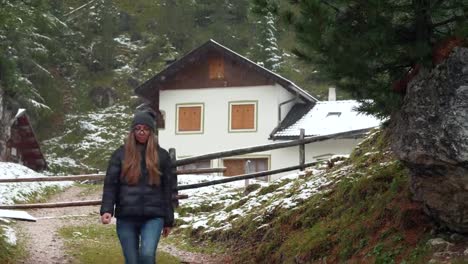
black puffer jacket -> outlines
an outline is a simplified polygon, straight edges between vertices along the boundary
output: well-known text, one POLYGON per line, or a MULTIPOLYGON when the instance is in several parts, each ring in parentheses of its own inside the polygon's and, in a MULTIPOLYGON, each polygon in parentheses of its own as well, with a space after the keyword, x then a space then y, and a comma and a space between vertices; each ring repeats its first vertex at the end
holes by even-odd
POLYGON ((159 165, 159 169, 161 173, 161 182, 160 186, 149 185, 148 180, 148 172, 146 168, 145 155, 145 149, 141 153, 141 176, 138 185, 129 185, 120 177, 122 165, 124 158, 124 147, 120 146, 111 156, 105 177, 100 214, 110 213, 117 218, 146 218, 159 217, 164 218, 164 227, 172 227, 174 223, 174 212, 171 200, 172 190, 177 184, 173 182, 175 178, 172 172, 171 161, 168 152, 164 149, 158 146, 159 165), (115 206, 115 214, 114 211, 114 204, 115 206))

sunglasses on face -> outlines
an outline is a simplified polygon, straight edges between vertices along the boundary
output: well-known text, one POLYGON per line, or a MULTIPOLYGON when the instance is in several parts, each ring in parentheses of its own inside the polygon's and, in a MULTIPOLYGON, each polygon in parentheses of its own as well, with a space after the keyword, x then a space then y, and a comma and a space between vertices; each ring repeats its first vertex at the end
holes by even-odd
POLYGON ((137 125, 132 129, 136 132, 143 131, 147 133, 150 131, 150 128, 145 125, 137 125))

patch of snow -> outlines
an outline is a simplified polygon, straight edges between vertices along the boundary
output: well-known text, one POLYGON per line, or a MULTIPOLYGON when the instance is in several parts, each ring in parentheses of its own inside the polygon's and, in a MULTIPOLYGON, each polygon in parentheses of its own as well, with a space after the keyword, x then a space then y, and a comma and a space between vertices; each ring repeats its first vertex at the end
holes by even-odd
MULTIPOLYGON (((181 228, 203 228, 203 232, 211 232, 219 230, 227 230, 232 228, 232 223, 243 218, 248 214, 254 212, 259 215, 252 220, 255 222, 262 222, 265 216, 278 209, 285 209, 294 210, 312 196, 327 191, 323 187, 329 185, 338 178, 346 175, 344 168, 341 173, 338 172, 332 177, 326 174, 324 170, 308 168, 307 171, 313 171, 313 177, 304 178, 304 172, 295 172, 268 183, 259 181, 253 181, 264 187, 271 185, 281 185, 270 193, 261 194, 261 188, 251 192, 247 195, 243 194, 245 181, 237 181, 226 184, 203 187, 198 189, 180 191, 181 193, 188 194, 189 198, 180 201, 180 206, 186 208, 196 211, 198 207, 215 206, 217 207, 222 206, 220 210, 213 210, 209 212, 197 212, 193 214, 189 214, 179 218, 185 223, 181 228), (240 205, 232 208, 234 204, 240 205)), ((179 175, 179 185, 192 184, 198 182, 204 182, 224 178, 220 176, 204 175, 179 175)))
MULTIPOLYGON (((27 199, 30 194, 41 191, 44 188, 50 186, 56 186, 62 188, 69 186, 74 182, 35 182, 13 183, 0 183, 0 204, 9 205, 14 204, 14 201, 23 201, 27 199)), ((47 176, 40 173, 34 171, 22 165, 14 163, 6 162, 0 162, 0 179, 14 178, 47 177, 47 176)))
POLYGON ((129 74, 134 72, 136 69, 137 68, 133 68, 127 64, 122 67, 118 69, 113 70, 117 73, 125 73, 129 74))
POLYGON ((14 229, 9 226, 6 225, 2 225, 0 226, 3 230, 3 232, 6 239, 4 240, 9 244, 14 246, 15 244, 16 246, 17 240, 16 233, 15 233, 14 229))
POLYGON ((32 106, 38 109, 44 109, 51 110, 50 107, 42 103, 35 101, 37 100, 29 99, 29 104, 30 102, 32 106))

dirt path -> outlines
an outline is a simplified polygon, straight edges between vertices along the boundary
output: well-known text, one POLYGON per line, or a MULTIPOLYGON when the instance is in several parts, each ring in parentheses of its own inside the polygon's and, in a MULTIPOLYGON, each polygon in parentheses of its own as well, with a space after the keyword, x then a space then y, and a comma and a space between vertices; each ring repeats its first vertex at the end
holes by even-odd
POLYGON ((158 245, 158 249, 178 258, 184 263, 197 264, 228 264, 232 262, 228 256, 209 255, 198 253, 187 252, 179 249, 175 246, 162 243, 162 244, 158 245))
MULTIPOLYGON (((94 214, 96 223, 98 220, 97 215, 99 210, 99 206, 84 206, 80 207, 51 208, 30 210, 28 212, 38 219, 36 223, 26 222, 19 222, 21 233, 20 238, 24 238, 29 255, 27 258, 19 263, 30 264, 54 264, 71 263, 71 257, 67 256, 64 251, 64 243, 57 232, 62 227, 68 225, 76 225, 88 223, 94 214)), ((65 191, 60 193, 48 201, 50 202, 71 201, 99 199, 99 192, 82 195, 83 188, 73 186, 65 191)))
MULTIPOLYGON (((23 260, 18 263, 24 264, 64 264, 73 262, 72 257, 66 255, 64 248, 64 242, 57 232, 62 227, 70 225, 79 225, 92 223, 94 221, 98 224, 99 218, 98 219, 99 206, 83 206, 79 207, 52 208, 28 210, 30 214, 37 218, 37 222, 18 222, 18 226, 20 231, 18 235, 20 240, 24 241, 29 255, 23 260)), ((188 252, 178 249, 174 246, 166 244, 160 244, 159 249, 172 255, 180 259, 182 263, 201 263, 205 264, 228 263, 230 262, 228 258, 224 256, 214 256, 188 252)), ((73 186, 65 191, 58 194, 47 202, 57 202, 87 200, 94 200, 102 198, 100 190, 83 194, 84 189, 76 186, 73 186)))

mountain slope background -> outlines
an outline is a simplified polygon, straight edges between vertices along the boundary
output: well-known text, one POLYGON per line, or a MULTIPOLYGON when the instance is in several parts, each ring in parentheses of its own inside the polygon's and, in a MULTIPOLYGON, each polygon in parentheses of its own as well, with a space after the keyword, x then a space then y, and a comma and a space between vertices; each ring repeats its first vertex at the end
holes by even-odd
MULTIPOLYGON (((147 0, 137 0, 133 1, 87 0, 57 1, 53 0, 19 1, 6 0, 1 2, 0 21, 3 25, 0 29, 0 83, 10 109, 27 108, 35 123, 36 129, 42 140, 64 131, 65 114, 86 112, 111 105, 116 102, 133 107, 131 100, 134 88, 164 68, 169 63, 209 40, 213 39, 260 64, 290 79, 319 98, 326 96, 328 85, 314 74, 317 69, 302 63, 289 51, 294 43, 293 36, 272 14, 258 15, 251 12, 251 1, 205 0, 190 1, 168 0, 153 1, 147 0)), ((345 98, 345 94, 339 93, 338 98, 345 98)))

